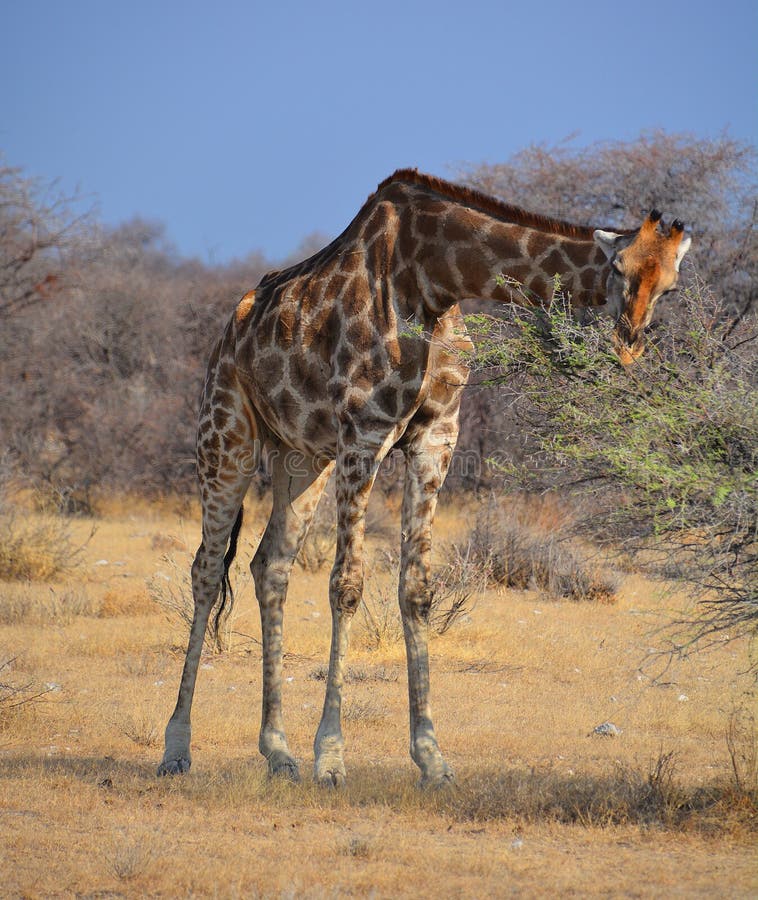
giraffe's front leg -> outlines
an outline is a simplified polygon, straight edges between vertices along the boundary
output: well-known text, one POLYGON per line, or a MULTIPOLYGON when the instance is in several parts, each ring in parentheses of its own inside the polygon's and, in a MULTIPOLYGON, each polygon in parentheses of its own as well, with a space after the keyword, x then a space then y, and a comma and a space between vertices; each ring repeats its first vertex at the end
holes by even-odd
POLYGON ((316 782, 329 787, 343 787, 347 778, 343 755, 344 743, 341 727, 341 706, 345 662, 348 646, 351 622, 362 595, 362 585, 355 583, 349 585, 333 574, 330 584, 330 602, 332 610, 332 628, 330 658, 324 707, 314 744, 315 763, 314 774, 316 782))
POLYGON ((428 623, 431 600, 429 580, 431 545, 431 528, 439 491, 447 471, 452 453, 452 445, 448 441, 442 445, 410 448, 406 453, 407 468, 402 511, 402 537, 399 597, 407 656, 410 721, 410 754, 421 771, 421 786, 436 787, 450 783, 454 777, 439 748, 433 724, 429 696, 430 688, 428 648, 428 623))
POLYGON ((292 781, 299 781, 299 767, 289 749, 285 732, 282 711, 282 640, 283 612, 288 572, 276 571, 266 565, 266 554, 259 549, 251 565, 255 581, 260 610, 262 633, 262 664, 263 674, 262 697, 262 719, 259 740, 259 750, 267 761, 269 774, 273 776, 282 776, 292 781))
POLYGON ((341 727, 341 705, 345 662, 348 646, 351 622, 362 597, 363 583, 363 565, 362 556, 366 506, 380 460, 374 454, 352 453, 342 455, 337 464, 337 487, 338 525, 337 550, 329 587, 332 624, 331 646, 324 707, 314 744, 316 781, 327 786, 342 786, 347 778, 343 756, 344 744, 341 727))

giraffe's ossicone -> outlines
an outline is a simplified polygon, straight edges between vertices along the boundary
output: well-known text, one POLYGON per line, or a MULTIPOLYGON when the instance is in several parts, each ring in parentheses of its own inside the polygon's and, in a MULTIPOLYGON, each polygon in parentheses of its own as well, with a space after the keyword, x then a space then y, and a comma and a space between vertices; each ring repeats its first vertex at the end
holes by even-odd
POLYGON ((204 635, 220 591, 226 598, 227 571, 235 551, 245 495, 265 447, 272 466, 273 509, 251 565, 262 622, 263 699, 259 746, 271 773, 297 780, 300 771, 287 743, 282 713, 282 613, 291 569, 329 476, 335 474, 337 507, 337 548, 329 585, 332 632, 324 709, 315 739, 315 777, 321 783, 338 786, 346 780, 340 710, 350 623, 362 596, 364 515, 379 464, 394 446, 405 453, 406 469, 402 508, 399 598, 407 654, 411 753, 425 784, 445 784, 453 776, 438 747, 430 708, 427 640, 431 530, 438 494, 450 464, 457 437, 459 404, 468 373, 457 352, 470 346, 457 302, 467 297, 503 302, 549 299, 556 275, 576 306, 607 306, 616 321, 614 348, 625 365, 642 353, 644 332, 658 297, 676 286, 680 264, 691 243, 677 220, 666 230, 654 212, 633 232, 596 231, 528 213, 472 190, 409 170, 400 170, 378 186, 343 233, 322 250, 298 265, 266 275, 255 290, 242 298, 211 355, 202 399, 197 440, 197 466, 202 505, 202 540, 191 569, 195 610, 176 708, 166 728, 165 752, 158 774, 182 773, 190 767, 190 711, 204 635))

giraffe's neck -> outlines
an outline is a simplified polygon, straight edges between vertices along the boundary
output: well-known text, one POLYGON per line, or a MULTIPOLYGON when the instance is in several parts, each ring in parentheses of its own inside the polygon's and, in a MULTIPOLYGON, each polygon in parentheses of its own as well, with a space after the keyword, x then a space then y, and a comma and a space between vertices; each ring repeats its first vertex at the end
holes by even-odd
POLYGON ((561 290, 575 306, 596 306, 605 303, 605 286, 609 270, 606 256, 585 231, 578 229, 579 234, 573 234, 567 226, 565 235, 534 227, 504 222, 488 214, 454 202, 438 203, 432 216, 422 207, 414 208, 412 233, 415 238, 413 260, 418 289, 427 310, 439 316, 462 298, 477 298, 526 304, 551 299, 558 275, 561 290), (500 283, 499 275, 506 276, 506 284, 500 283))

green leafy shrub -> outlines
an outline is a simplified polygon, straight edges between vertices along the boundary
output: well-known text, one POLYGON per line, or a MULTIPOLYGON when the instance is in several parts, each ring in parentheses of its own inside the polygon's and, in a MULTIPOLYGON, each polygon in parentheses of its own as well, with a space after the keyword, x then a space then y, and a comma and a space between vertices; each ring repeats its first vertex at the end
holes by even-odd
POLYGON ((502 473, 533 489, 559 489, 592 498, 577 526, 594 540, 623 547, 639 565, 655 573, 687 581, 700 597, 699 614, 675 640, 678 649, 724 637, 755 633, 758 622, 758 412, 755 364, 756 330, 750 319, 730 319, 705 284, 696 280, 683 292, 676 324, 654 332, 645 354, 633 367, 623 368, 610 350, 611 323, 601 319, 590 328, 579 322, 558 290, 549 309, 504 308, 498 318, 476 316, 470 324, 477 345, 469 361, 491 383, 499 384, 509 395, 528 450, 520 459, 495 460, 502 473))

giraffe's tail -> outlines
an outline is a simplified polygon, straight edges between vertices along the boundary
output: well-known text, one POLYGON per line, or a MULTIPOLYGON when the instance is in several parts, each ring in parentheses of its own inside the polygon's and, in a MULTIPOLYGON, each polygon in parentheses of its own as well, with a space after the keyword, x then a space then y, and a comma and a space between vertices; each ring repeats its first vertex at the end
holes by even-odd
POLYGON ((228 548, 224 556, 224 564, 221 585, 221 597, 213 623, 213 632, 217 647, 221 646, 223 640, 220 634, 222 619, 227 619, 232 610, 234 602, 234 596, 229 576, 229 569, 236 555, 239 535, 242 526, 244 514, 244 506, 241 506, 231 531, 228 548))

